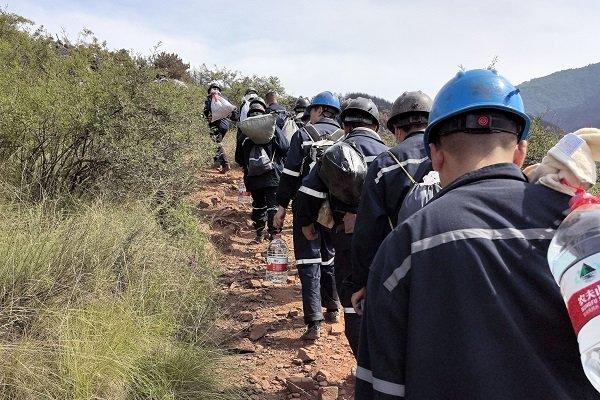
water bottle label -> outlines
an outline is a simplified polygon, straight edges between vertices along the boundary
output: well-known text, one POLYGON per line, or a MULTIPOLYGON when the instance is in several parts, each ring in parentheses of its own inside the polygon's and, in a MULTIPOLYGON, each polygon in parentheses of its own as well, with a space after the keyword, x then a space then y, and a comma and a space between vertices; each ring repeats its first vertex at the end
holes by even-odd
POLYGON ((567 303, 567 307, 575 332, 578 334, 585 324, 594 318, 600 315, 600 254, 596 254, 585 259, 575 264, 566 271, 561 280, 561 290, 567 303))
POLYGON ((288 261, 286 257, 267 257, 267 271, 270 272, 287 272, 288 268, 288 261))

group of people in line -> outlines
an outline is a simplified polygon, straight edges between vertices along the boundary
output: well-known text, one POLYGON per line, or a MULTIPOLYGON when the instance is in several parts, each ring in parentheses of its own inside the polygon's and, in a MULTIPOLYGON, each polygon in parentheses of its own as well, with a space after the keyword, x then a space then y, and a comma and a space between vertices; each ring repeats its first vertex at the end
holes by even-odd
MULTIPOLYGON (((380 117, 376 104, 363 97, 341 100, 327 90, 309 99, 299 98, 291 114, 277 103, 277 94, 269 91, 263 100, 253 88, 248 88, 241 106, 231 117, 237 120, 268 113, 276 114, 279 128, 292 117, 300 128, 289 139, 278 128, 270 142, 261 146, 275 167, 261 175, 248 174, 253 142, 238 130, 235 160, 244 170, 244 183, 252 195, 252 218, 258 243, 282 229, 289 208, 292 213, 294 253, 302 290, 305 330, 301 339, 313 342, 321 336, 321 323, 336 323, 344 312, 345 334, 357 361, 355 399, 600 399, 582 370, 577 343, 561 294, 547 265, 546 254, 556 228, 565 217, 570 196, 528 181, 521 169, 525 160, 530 122, 518 89, 493 69, 460 71, 441 88, 434 100, 421 91, 405 92, 394 102, 386 124, 398 143, 389 149, 378 134, 380 117), (349 145, 360 154, 368 168, 361 187, 347 189, 359 190, 360 200, 353 205, 335 196, 321 174, 322 161, 313 155, 316 141, 333 138, 349 145), (427 177, 435 177, 440 189, 420 210, 405 210, 406 195, 423 183, 427 177), (323 206, 330 207, 334 226, 319 223, 323 206)), ((228 127, 227 121, 210 123, 212 135, 219 144, 228 127)), ((220 146, 214 161, 224 169, 230 168, 220 146)), ((219 85, 210 85, 208 106, 211 93, 220 90, 219 85)))

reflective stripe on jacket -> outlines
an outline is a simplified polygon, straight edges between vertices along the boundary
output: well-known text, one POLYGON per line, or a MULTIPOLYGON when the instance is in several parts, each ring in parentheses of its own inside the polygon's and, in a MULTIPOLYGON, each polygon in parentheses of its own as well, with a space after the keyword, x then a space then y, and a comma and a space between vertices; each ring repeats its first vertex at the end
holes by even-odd
POLYGON ((568 207, 569 197, 542 186, 528 183, 520 170, 514 164, 497 164, 466 174, 449 185, 425 207, 403 222, 386 238, 375 257, 368 282, 357 372, 356 400, 375 399, 547 399, 576 400, 600 398, 584 375, 579 358, 577 342, 558 287, 548 268, 546 255, 549 244, 568 207))

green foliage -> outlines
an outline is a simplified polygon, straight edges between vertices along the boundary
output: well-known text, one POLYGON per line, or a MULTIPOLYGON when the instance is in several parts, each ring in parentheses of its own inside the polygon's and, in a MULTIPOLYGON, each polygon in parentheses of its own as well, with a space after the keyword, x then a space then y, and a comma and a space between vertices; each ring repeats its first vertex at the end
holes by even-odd
POLYGON ((534 118, 532 122, 528 139, 528 147, 526 160, 524 166, 528 166, 540 162, 547 153, 549 149, 553 147, 557 143, 561 136, 561 132, 555 129, 548 127, 545 128, 542 124, 539 118, 534 118))
POLYGON ((199 135, 202 124, 200 109, 204 96, 203 89, 194 86, 184 87, 168 82, 155 83, 158 70, 144 60, 135 60, 125 51, 110 52, 88 32, 75 44, 54 41, 40 30, 32 35, 18 28, 25 22, 11 14, 1 13, 0 18, 0 63, 3 72, 0 76, 0 170, 6 185, 16 188, 22 198, 35 200, 67 193, 77 195, 108 191, 121 197, 134 193, 143 196, 160 190, 178 196, 190 190, 193 177, 191 166, 205 160, 210 146, 205 135, 199 135))
POLYGON ((193 189, 198 167, 212 157, 213 147, 208 138, 206 122, 200 119, 206 88, 175 80, 186 65, 176 55, 168 54, 149 59, 131 57, 127 51, 110 51, 88 31, 75 44, 65 39, 55 40, 42 30, 33 31, 28 20, 0 11, 0 232, 0 397, 4 399, 233 399, 235 394, 224 391, 215 371, 220 357, 209 340, 217 306, 216 275, 206 234, 200 230, 197 219, 180 198, 193 189), (167 70, 172 79, 155 79, 167 70))
POLYGON ((116 399, 221 399, 227 396, 218 391, 214 367, 218 356, 204 341, 215 311, 215 274, 210 265, 205 234, 198 230, 189 209, 179 206, 170 218, 175 236, 168 234, 155 222, 149 209, 140 202, 119 207, 98 202, 72 214, 66 214, 47 205, 23 208, 4 206, 0 215, 0 286, 2 290, 0 316, 0 398, 35 399, 40 398, 73 399, 105 398, 116 399))
POLYGON ((164 70, 165 74, 168 78, 189 82, 191 81, 191 77, 189 73, 190 63, 184 63, 182 59, 175 53, 170 53, 162 52, 152 57, 153 66, 159 69, 164 70))

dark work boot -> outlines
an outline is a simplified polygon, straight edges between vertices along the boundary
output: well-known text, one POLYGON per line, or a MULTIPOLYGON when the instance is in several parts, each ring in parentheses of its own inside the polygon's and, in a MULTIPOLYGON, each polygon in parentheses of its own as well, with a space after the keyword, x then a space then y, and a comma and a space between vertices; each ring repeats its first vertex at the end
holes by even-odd
POLYGON ((317 340, 320 336, 320 321, 314 321, 310 323, 309 324, 306 330, 301 337, 301 339, 309 341, 313 341, 317 340))
POLYGON ((324 317, 325 321, 331 324, 334 324, 340 321, 340 317, 339 310, 328 310, 324 313, 324 317))

